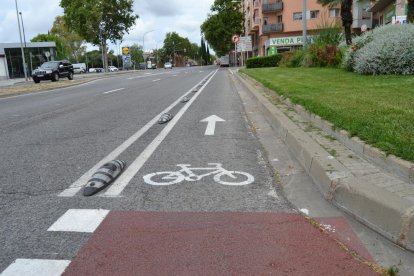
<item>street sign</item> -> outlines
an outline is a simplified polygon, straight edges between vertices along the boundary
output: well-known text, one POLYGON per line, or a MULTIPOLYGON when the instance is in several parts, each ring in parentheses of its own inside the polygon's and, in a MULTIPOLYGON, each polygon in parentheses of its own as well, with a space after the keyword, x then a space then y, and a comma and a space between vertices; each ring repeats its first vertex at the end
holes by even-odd
POLYGON ((234 34, 232 37, 232 42, 234 43, 238 43, 240 38, 237 34, 234 34))
POLYGON ((128 55, 129 53, 129 47, 122 47, 122 54, 124 55, 128 55))
POLYGON ((237 44, 237 52, 247 52, 252 51, 252 41, 251 36, 241 36, 243 37, 239 37, 239 42, 237 44))

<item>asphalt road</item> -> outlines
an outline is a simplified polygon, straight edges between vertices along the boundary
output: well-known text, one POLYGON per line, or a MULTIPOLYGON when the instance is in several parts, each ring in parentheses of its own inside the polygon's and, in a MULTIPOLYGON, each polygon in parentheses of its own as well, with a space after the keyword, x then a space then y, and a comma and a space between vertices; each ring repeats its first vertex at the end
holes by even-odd
MULTIPOLYGON (((297 213, 283 197, 276 184, 262 147, 255 135, 255 130, 246 117, 243 102, 229 79, 228 70, 212 67, 204 67, 146 71, 99 80, 77 86, 50 91, 0 99, 0 155, 2 159, 0 181, 0 245, 2 253, 0 257, 0 271, 4 270, 17 259, 39 259, 72 260, 91 237, 91 233, 46 231, 69 210, 80 209, 126 212, 189 213, 223 212, 264 213, 280 213, 288 216, 287 220, 297 220, 303 224, 305 220, 289 216, 297 213), (128 165, 122 175, 108 188, 91 197, 83 197, 82 189, 95 169, 108 160, 121 159, 128 165), (158 124, 157 120, 165 112, 172 114, 174 119, 165 124, 158 124), (217 122, 211 123, 203 120, 214 115, 219 117, 217 122), (184 104, 180 101, 186 94, 190 100, 184 104)), ((293 223, 291 227, 292 232, 298 224, 293 223)), ((321 243, 331 240, 321 237, 321 243)), ((179 226, 186 218, 180 218, 179 226)), ((340 249, 336 244, 328 246, 340 249)))

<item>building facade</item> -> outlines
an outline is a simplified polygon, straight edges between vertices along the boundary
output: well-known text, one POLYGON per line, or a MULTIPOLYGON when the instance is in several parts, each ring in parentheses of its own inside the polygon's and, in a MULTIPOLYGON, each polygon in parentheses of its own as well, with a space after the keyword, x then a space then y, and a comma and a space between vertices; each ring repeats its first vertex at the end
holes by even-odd
MULTIPOLYGON (((0 43, 0 80, 15 78, 19 78, 24 77, 24 71, 22 55, 20 43, 0 43)), ((46 61, 57 60, 57 55, 55 42, 32 42, 24 44, 24 52, 28 77, 32 71, 46 61)))
MULTIPOLYGON (((252 40, 252 56, 264 56, 291 50, 303 47, 303 31, 304 29, 302 17, 303 11, 303 0, 244 0, 243 5, 243 10, 245 17, 244 28, 245 32, 244 36, 251 36, 252 40)), ((390 22, 391 17, 402 13, 401 9, 397 11, 399 6, 404 7, 406 0, 381 0, 374 2, 370 0, 354 0, 352 11, 353 17, 352 32, 358 34, 363 30, 368 30, 380 25, 390 22)), ((340 6, 334 7, 324 7, 316 2, 318 0, 306 0, 306 18, 307 42, 311 42, 313 36, 318 29, 337 24, 342 27, 340 13, 340 6)))

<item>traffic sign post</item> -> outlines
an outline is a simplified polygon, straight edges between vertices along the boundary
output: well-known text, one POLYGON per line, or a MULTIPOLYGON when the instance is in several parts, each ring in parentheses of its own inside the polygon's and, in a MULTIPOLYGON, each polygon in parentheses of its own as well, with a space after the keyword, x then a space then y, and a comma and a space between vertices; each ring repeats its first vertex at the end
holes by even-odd
POLYGON ((234 66, 237 66, 237 43, 239 42, 240 38, 237 34, 234 34, 232 37, 232 41, 234 44, 234 66))

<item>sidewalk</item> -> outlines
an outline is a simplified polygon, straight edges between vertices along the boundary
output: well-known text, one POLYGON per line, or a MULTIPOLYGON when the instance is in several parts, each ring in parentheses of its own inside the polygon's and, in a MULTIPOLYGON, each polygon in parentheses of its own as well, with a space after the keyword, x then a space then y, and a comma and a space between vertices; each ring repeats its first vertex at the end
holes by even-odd
POLYGON ((414 165, 410 163, 391 156, 386 156, 378 150, 365 144, 358 139, 350 138, 346 132, 333 129, 331 124, 308 112, 302 107, 291 103, 288 99, 281 99, 275 93, 243 74, 234 74, 254 97, 261 109, 289 148, 294 153, 298 160, 317 185, 324 198, 362 223, 402 247, 414 252, 414 165))
POLYGON ((3 87, 12 86, 16 84, 25 83, 25 79, 23 78, 18 78, 16 79, 0 80, 0 87, 3 87))

